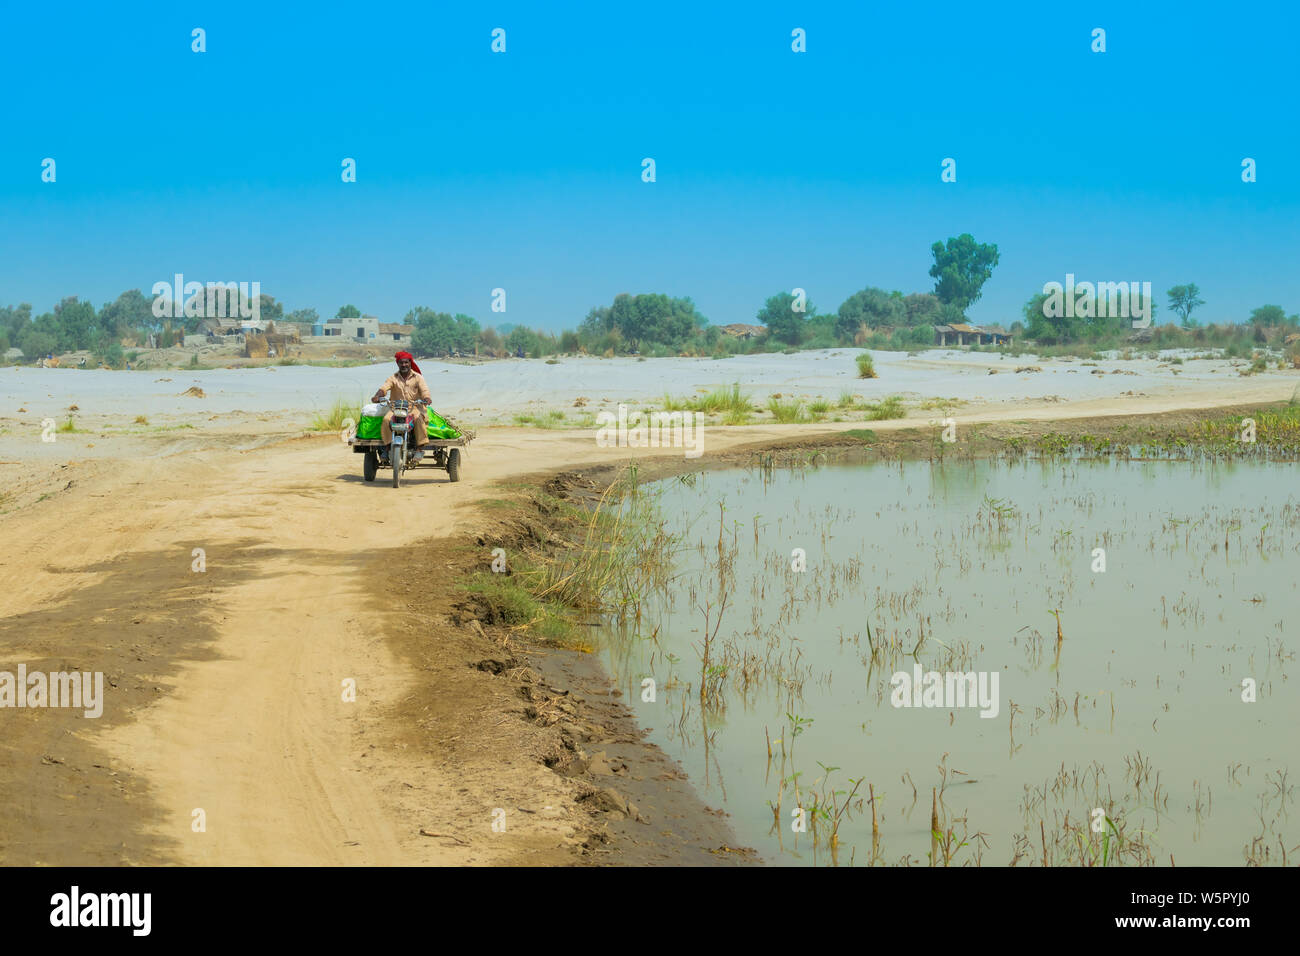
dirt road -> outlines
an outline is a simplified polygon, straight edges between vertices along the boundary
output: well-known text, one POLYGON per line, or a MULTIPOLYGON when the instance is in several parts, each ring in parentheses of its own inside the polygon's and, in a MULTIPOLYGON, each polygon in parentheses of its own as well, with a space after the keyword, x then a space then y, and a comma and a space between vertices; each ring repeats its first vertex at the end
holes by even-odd
MULTIPOLYGON (((104 715, 96 720, 62 709, 0 711, 6 730, 0 744, 0 861, 9 864, 302 864, 329 865, 567 863, 587 831, 575 812, 573 787, 539 760, 540 740, 510 721, 507 694, 473 663, 477 651, 417 612, 421 590, 436 590, 442 557, 435 542, 478 526, 484 513, 474 504, 525 474, 629 457, 626 449, 598 449, 591 434, 496 428, 472 444, 458 485, 436 470, 419 469, 401 490, 360 480, 360 459, 331 437, 289 440, 241 452, 249 436, 194 436, 185 455, 166 455, 162 440, 141 458, 126 441, 111 456, 78 461, 69 442, 32 477, 30 463, 6 461, 2 475, 41 483, 49 497, 0 518, 0 669, 104 671, 107 683, 104 715), (503 807, 510 817, 508 836, 491 831, 492 812, 503 807), (343 699, 348 681, 355 682, 355 702, 343 699)), ((709 429, 705 456, 739 446, 856 427, 848 424, 709 429)), ((963 410, 962 421, 1079 417, 1116 412, 1113 400, 1106 408, 1082 401, 1065 408, 963 410)), ((1164 410, 1170 402, 1133 400, 1121 409, 1134 413, 1164 410)), ((912 421, 870 423, 877 431, 925 424, 912 421)))

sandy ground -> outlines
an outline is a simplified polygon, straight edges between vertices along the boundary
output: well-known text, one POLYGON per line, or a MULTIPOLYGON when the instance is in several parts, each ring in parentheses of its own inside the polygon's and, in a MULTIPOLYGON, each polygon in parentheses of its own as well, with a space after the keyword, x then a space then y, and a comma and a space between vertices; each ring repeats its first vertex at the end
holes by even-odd
MULTIPOLYGON (((514 414, 548 408, 572 411, 575 398, 587 398, 589 411, 623 402, 646 403, 737 383, 761 405, 772 394, 836 400, 846 389, 871 402, 896 393, 913 402, 939 397, 960 399, 968 410, 1110 400, 1119 410, 1141 398, 1221 401, 1224 395, 1281 394, 1284 381, 1300 385, 1300 371, 1272 372, 1242 378, 1243 360, 1185 360, 1181 366, 1154 359, 1112 360, 1086 365, 1079 361, 939 350, 918 353, 872 352, 879 378, 857 379, 854 360, 859 348, 734 357, 722 360, 699 359, 565 358, 552 365, 538 360, 497 360, 478 363, 425 360, 421 365, 434 397, 434 406, 471 425, 495 421, 510 424, 514 414), (1039 367, 1039 372, 1015 372, 1026 367, 1039 367)), ((336 368, 293 366, 193 371, 186 369, 123 372, 19 367, 0 369, 0 428, 50 417, 63 421, 71 404, 78 404, 81 416, 148 417, 151 424, 188 422, 206 427, 262 418, 279 428, 307 422, 336 398, 355 400, 370 396, 393 370, 391 362, 368 367, 336 368), (201 400, 185 394, 191 387, 203 390, 201 400)))
MULTIPOLYGON (((289 368, 170 374, 0 369, 0 669, 104 671, 108 682, 104 716, 93 720, 69 710, 0 710, 1 862, 15 864, 549 864, 598 861, 614 847, 646 846, 646 856, 610 857, 612 862, 685 860, 725 844, 728 832, 639 740, 615 701, 599 697, 601 676, 562 656, 504 646, 431 595, 439 579, 490 560, 491 515, 482 502, 541 473, 624 460, 629 450, 597 447, 592 432, 487 428, 469 448, 460 484, 431 468, 419 469, 401 490, 360 480, 360 461, 334 436, 301 437, 302 415, 334 390, 373 388, 386 370, 289 368), (40 441, 40 417, 65 416, 74 403, 86 432, 40 441), (576 754, 615 766, 606 779, 560 771, 576 754), (611 784, 636 808, 593 813, 593 794, 611 784), (189 422, 195 428, 124 433, 138 413, 164 426, 189 422), (571 718, 547 724, 529 715, 549 708, 571 718), (507 812, 504 834, 490 828, 496 809, 507 812), (356 702, 343 701, 344 681, 355 681, 356 702), (195 548, 204 549, 205 571, 193 571, 195 548), (207 398, 177 395, 197 382, 207 398)), ((852 352, 704 362, 689 360, 495 363, 424 371, 460 404, 434 400, 440 410, 464 414, 470 403, 499 412, 534 401, 567 409, 578 395, 642 401, 735 380, 774 391, 969 396, 957 422, 1062 419, 1285 400, 1295 391, 1300 373, 1271 372, 1243 379, 1223 363, 1174 377, 1165 369, 1096 377, 1077 363, 1038 363, 1044 372, 988 376, 986 358, 952 353, 878 359, 881 380, 852 379, 852 352)), ((729 449, 861 426, 844 424, 710 428, 700 466, 729 449)), ((925 424, 932 411, 905 421, 871 423, 877 431, 925 424)))

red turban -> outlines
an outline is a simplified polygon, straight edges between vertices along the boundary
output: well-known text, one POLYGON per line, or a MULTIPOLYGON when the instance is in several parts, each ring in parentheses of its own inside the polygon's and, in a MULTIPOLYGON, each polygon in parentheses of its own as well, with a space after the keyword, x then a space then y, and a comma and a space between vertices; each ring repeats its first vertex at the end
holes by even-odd
POLYGON ((405 358, 411 361, 411 369, 417 373, 422 374, 421 370, 414 360, 414 356, 410 352, 404 351, 398 351, 395 355, 395 360, 399 360, 405 358))

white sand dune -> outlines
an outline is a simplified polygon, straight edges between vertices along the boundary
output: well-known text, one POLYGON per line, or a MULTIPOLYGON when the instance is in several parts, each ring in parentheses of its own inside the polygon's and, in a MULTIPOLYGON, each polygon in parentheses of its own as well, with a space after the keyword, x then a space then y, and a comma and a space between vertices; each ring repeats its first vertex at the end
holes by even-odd
MULTIPOLYGON (((500 360, 471 365, 426 360, 421 364, 435 396, 434 406, 472 421, 507 420, 512 413, 549 407, 568 408, 579 395, 598 406, 602 401, 653 404, 668 393, 678 397, 737 382, 760 404, 772 393, 836 399, 845 388, 869 401, 897 393, 909 399, 956 398, 974 405, 1029 402, 1046 399, 1068 402, 1121 397, 1138 391, 1150 396, 1209 393, 1230 401, 1232 395, 1288 394, 1284 383, 1300 383, 1300 373, 1272 371, 1247 378, 1237 374, 1242 361, 1193 360, 1171 367, 1152 359, 1101 361, 1102 376, 1079 362, 933 349, 912 357, 900 352, 872 352, 879 378, 857 379, 854 348, 797 353, 741 356, 723 360, 696 359, 566 358, 552 365, 539 360, 500 360), (1014 372, 1027 364, 1041 367, 1042 372, 1014 372)), ((338 397, 358 399, 373 393, 393 366, 386 364, 367 367, 339 368, 292 366, 246 369, 119 371, 19 368, 0 370, 0 416, 12 416, 20 406, 33 415, 59 415, 76 403, 84 414, 168 416, 200 407, 210 414, 286 412, 299 416, 322 408, 338 397), (181 395, 192 385, 204 390, 203 400, 181 395)))

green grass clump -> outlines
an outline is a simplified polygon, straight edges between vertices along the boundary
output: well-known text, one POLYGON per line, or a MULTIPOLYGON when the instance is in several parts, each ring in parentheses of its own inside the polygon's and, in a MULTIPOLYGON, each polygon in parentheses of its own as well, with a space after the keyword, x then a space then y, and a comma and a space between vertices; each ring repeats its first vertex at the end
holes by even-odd
POLYGON ((876 435, 872 429, 852 429, 845 432, 846 435, 860 440, 864 442, 871 442, 876 440, 876 435))
POLYGON ((746 411, 750 408, 750 395, 741 392, 739 383, 734 383, 730 388, 723 387, 706 394, 697 399, 694 410, 709 413, 724 413, 737 410, 746 411))
POLYGON ((776 422, 784 424, 804 423, 809 421, 809 417, 803 404, 797 399, 781 400, 774 396, 769 398, 767 407, 773 416, 776 422))
POLYGON ((566 414, 563 410, 552 409, 542 414, 524 413, 516 414, 513 419, 514 423, 521 426, 529 426, 548 429, 562 428, 567 426, 566 414))
POLYGON ((901 396, 890 396, 877 403, 866 405, 867 414, 865 420, 871 421, 893 419, 900 419, 906 417, 901 396))
POLYGON ((486 622, 511 627, 527 627, 542 622, 548 615, 547 609, 522 583, 519 577, 480 571, 475 573, 466 585, 466 590, 480 596, 486 622))
POLYGON ((360 421, 362 407, 360 402, 350 402, 344 399, 336 399, 329 411, 315 414, 310 430, 321 431, 337 431, 341 429, 346 421, 350 420, 355 424, 360 421))
POLYGON ((846 389, 841 392, 838 401, 839 408, 852 408, 857 404, 858 396, 850 390, 846 389))
POLYGON ((871 355, 867 352, 863 352, 856 357, 856 361, 859 378, 877 378, 878 376, 874 368, 874 364, 871 355))
POLYGON ((663 407, 667 411, 694 411, 706 413, 730 413, 736 411, 748 412, 750 405, 750 396, 742 392, 738 382, 731 386, 713 390, 707 394, 678 399, 665 395, 663 407))
POLYGON ((65 421, 57 426, 56 431, 59 433, 83 433, 83 430, 77 428, 73 416, 69 415, 65 421))

